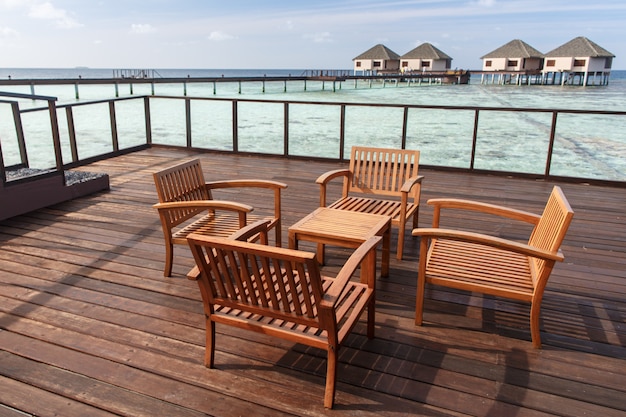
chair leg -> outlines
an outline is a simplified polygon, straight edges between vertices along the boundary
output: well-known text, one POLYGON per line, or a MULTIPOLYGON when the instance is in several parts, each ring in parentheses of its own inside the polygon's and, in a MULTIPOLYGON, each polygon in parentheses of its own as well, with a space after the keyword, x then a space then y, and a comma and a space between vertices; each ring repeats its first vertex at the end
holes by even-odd
POLYGON ((428 238, 422 238, 420 242, 419 268, 418 273, 418 279, 416 293, 416 304, 415 325, 422 325, 423 319, 423 309, 425 294, 426 272, 428 249, 428 238))
POLYGON ((324 407, 329 409, 333 407, 334 403, 335 392, 337 363, 338 351, 339 346, 329 346, 327 356, 327 369, 326 382, 324 402, 324 407))
POLYGON ((397 259, 402 261, 403 255, 404 238, 405 234, 405 226, 404 224, 400 224, 398 228, 398 233, 397 254, 397 259))
POLYGON ((367 329, 367 337, 372 340, 375 336, 375 300, 373 297, 368 306, 367 329))
POLYGON ((538 349, 541 348, 540 325, 540 300, 531 303, 530 316, 530 326, 531 336, 533 347, 538 349))
POLYGON ((277 223, 275 227, 275 232, 276 236, 275 241, 275 246, 278 247, 282 247, 282 237, 281 224, 279 223, 277 223))
POLYGON ((416 307, 415 320, 415 324, 421 326, 423 321, 423 313, 424 295, 425 285, 423 285, 423 280, 418 279, 418 284, 416 298, 416 307))
POLYGON ((205 362, 205 366, 209 368, 213 368, 214 364, 215 350, 215 323, 208 317, 206 317, 206 333, 205 362))
POLYGON ((164 277, 170 277, 172 272, 173 258, 173 244, 167 244, 166 242, 165 247, 166 251, 165 258, 164 277))

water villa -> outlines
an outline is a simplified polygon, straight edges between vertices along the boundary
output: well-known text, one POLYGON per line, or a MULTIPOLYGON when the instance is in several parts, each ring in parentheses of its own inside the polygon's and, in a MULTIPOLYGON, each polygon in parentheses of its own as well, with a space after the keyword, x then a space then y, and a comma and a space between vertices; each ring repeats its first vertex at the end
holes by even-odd
POLYGON ((574 85, 586 86, 593 85, 608 85, 610 72, 614 55, 585 37, 578 37, 545 54, 539 51, 521 40, 514 40, 491 52, 481 57, 483 64, 481 76, 481 83, 511 84, 574 85))
POLYGON ((414 72, 439 71, 446 71, 451 69, 452 58, 441 50, 429 43, 423 43, 400 57, 401 63, 401 72, 404 74, 410 74, 414 72))
POLYGON ((390 49, 384 45, 378 44, 359 55, 353 59, 354 65, 354 73, 364 75, 375 75, 379 73, 398 74, 400 70, 400 55, 390 49))
POLYGON ((481 57, 483 64, 481 76, 481 84, 490 78, 491 83, 505 84, 512 83, 523 83, 523 79, 532 75, 536 75, 540 74, 543 62, 544 55, 536 49, 521 40, 516 39, 481 57))
POLYGON ((376 45, 353 59, 354 66, 353 71, 355 76, 378 77, 382 76, 393 81, 397 84, 402 81, 409 83, 426 84, 468 84, 470 75, 469 71, 459 70, 450 71, 452 58, 429 43, 425 43, 401 56, 385 46, 381 44, 376 45))
POLYGON ((420 78, 420 83, 425 79, 446 84, 465 84, 469 81, 470 73, 480 74, 482 84, 497 84, 578 85, 583 86, 608 84, 612 62, 614 55, 585 37, 578 37, 545 54, 519 39, 515 39, 481 57, 483 63, 481 71, 450 71, 452 58, 429 43, 424 43, 403 55, 398 54, 382 44, 376 45, 353 59, 353 75, 375 75, 398 78, 415 76, 420 78))
POLYGON ((612 65, 612 60, 616 56, 595 43, 584 37, 578 37, 545 54, 543 73, 544 83, 580 85, 584 86, 591 85, 607 85, 609 81, 610 72, 612 65))

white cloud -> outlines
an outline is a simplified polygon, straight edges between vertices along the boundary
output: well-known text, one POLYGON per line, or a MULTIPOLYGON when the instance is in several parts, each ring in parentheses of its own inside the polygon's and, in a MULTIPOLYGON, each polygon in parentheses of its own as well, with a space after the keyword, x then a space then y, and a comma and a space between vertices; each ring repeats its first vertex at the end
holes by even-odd
POLYGON ((479 6, 486 7, 490 7, 495 6, 496 2, 496 0, 479 0, 475 3, 479 6))
POLYGON ((233 39, 237 38, 236 37, 232 35, 219 31, 214 31, 209 34, 208 39, 212 41, 225 41, 233 39))
POLYGON ((309 39, 316 43, 332 43, 333 41, 330 32, 320 32, 312 34, 307 34, 303 36, 305 39, 309 39))
POLYGON ((1 27, 0 25, 0 38, 5 38, 18 36, 19 35, 18 31, 8 27, 1 27))
POLYGON ((23 0, 0 0, 0 7, 8 9, 14 8, 23 5, 23 0))
POLYGON ((84 26, 70 16, 66 10, 57 8, 49 2, 45 2, 43 3, 38 3, 31 5, 28 15, 29 17, 37 19, 52 20, 59 28, 69 29, 84 26))
POLYGON ((148 24, 132 24, 131 27, 131 32, 137 34, 146 34, 155 32, 157 30, 152 25, 148 24))

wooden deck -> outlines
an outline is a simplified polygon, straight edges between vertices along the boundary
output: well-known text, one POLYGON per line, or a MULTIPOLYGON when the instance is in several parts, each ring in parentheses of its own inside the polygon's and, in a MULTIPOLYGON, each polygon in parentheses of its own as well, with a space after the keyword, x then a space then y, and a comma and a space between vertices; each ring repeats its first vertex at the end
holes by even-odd
MULTIPOLYGON (((155 148, 91 164, 84 170, 108 173, 112 189, 0 222, 0 416, 261 416, 301 415, 364 416, 625 416, 626 407, 626 189, 560 183, 576 214, 564 245, 565 262, 557 265, 546 290, 542 313, 543 350, 532 349, 528 326, 528 305, 430 286, 425 306, 425 326, 417 327, 413 324, 417 267, 417 241, 409 237, 401 263, 392 256, 390 278, 378 278, 376 340, 365 338, 364 319, 341 352, 335 410, 323 409, 325 365, 324 352, 230 328, 218 327, 216 370, 203 367, 204 329, 200 297, 195 283, 184 278, 193 261, 187 249, 176 247, 173 278, 163 278, 163 240, 158 217, 151 205, 157 200, 150 173, 193 155, 189 151, 155 148)), ((284 243, 288 227, 318 206, 316 176, 339 164, 208 153, 200 155, 208 179, 257 177, 282 181, 290 185, 283 195, 284 243)), ((423 170, 425 176, 420 226, 430 225, 432 211, 425 203, 428 198, 443 196, 466 197, 540 212, 554 183, 423 170)), ((333 273, 349 253, 349 249, 328 248, 326 271, 333 273)), ((478 217, 451 217, 443 225, 476 229, 484 224, 478 217)), ((488 230, 508 238, 522 238, 528 232, 519 226, 507 225, 488 230)), ((250 196, 258 211, 271 210, 270 204, 250 196)))

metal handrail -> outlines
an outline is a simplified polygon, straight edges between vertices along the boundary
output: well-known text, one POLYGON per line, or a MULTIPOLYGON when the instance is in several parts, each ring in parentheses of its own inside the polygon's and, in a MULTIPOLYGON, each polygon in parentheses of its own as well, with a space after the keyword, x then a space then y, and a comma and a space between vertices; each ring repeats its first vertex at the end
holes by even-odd
MULTIPOLYGON (((62 154, 60 136, 58 124, 58 119, 56 111, 56 97, 39 95, 8 92, 0 92, 0 97, 4 97, 16 99, 42 100, 47 102, 47 109, 49 113, 52 138, 53 145, 56 164, 55 169, 62 177, 63 184, 65 184, 64 168, 62 154)), ((29 166, 26 142, 21 116, 22 111, 19 107, 19 102, 14 100, 0 99, 0 102, 10 104, 12 108, 14 122, 20 155, 20 165, 24 167, 29 166)), ((7 181, 6 168, 3 157, 1 143, 0 144, 0 185, 5 186, 7 181)))
MULTIPOLYGON (((239 103, 282 104, 283 120, 283 145, 282 156, 293 157, 290 153, 289 114, 291 105, 336 106, 340 110, 339 145, 335 159, 344 161, 344 156, 346 121, 346 107, 398 108, 403 110, 401 147, 406 147, 408 131, 408 111, 414 109, 457 111, 473 111, 474 121, 469 168, 437 167, 484 172, 475 168, 476 149, 478 140, 478 126, 481 112, 508 112, 545 113, 551 115, 550 135, 548 139, 548 149, 545 158, 545 169, 543 174, 527 174, 546 179, 552 177, 550 170, 556 134, 556 124, 559 115, 566 114, 626 116, 626 111, 563 109, 552 109, 504 107, 403 104, 336 102, 234 98, 146 95, 121 98, 115 98, 58 105, 49 105, 47 109, 51 114, 51 120, 58 170, 63 167, 58 136, 58 124, 56 116, 56 109, 66 109, 70 146, 72 150, 72 163, 67 165, 79 165, 85 162, 78 154, 78 149, 72 108, 104 103, 108 105, 111 130, 111 152, 101 155, 101 159, 132 149, 120 149, 118 138, 116 111, 116 102, 131 100, 144 100, 145 146, 153 145, 154 132, 152 132, 151 101, 164 99, 171 100, 183 100, 185 105, 185 117, 186 143, 179 146, 197 149, 193 144, 191 107, 193 101, 230 102, 232 109, 232 152, 241 152, 239 144, 239 103)), ((601 182, 626 186, 626 181, 596 180, 585 178, 578 178, 578 180, 601 182)), ((45 110, 45 108, 31 108, 22 110, 16 110, 17 114, 45 110)), ((489 171, 497 174, 514 175, 524 175, 517 172, 497 171, 489 171)), ((28 98, 32 95, 19 95, 28 98)), ((0 159, 3 171, 5 166, 0 159)))

